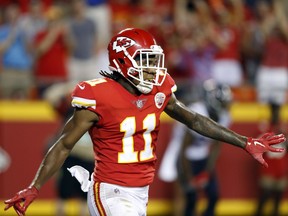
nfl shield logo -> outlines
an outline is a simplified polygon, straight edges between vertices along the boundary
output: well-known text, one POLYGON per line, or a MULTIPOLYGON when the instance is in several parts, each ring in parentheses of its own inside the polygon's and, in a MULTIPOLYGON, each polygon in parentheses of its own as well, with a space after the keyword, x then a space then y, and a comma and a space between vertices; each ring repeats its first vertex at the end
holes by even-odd
POLYGON ((143 100, 139 99, 138 100, 131 102, 134 104, 135 104, 138 109, 142 109, 144 106, 147 100, 148 99, 141 99, 143 100))

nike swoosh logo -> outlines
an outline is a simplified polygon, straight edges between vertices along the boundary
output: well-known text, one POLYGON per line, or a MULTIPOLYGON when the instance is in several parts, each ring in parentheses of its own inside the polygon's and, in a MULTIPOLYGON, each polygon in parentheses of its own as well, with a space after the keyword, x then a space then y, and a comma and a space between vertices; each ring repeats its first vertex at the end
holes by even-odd
POLYGON ((84 90, 85 89, 85 85, 83 86, 82 87, 79 83, 78 86, 81 90, 84 90))
POLYGON ((261 143, 257 141, 253 142, 255 143, 255 147, 257 145, 259 145, 263 147, 264 147, 266 146, 261 143))

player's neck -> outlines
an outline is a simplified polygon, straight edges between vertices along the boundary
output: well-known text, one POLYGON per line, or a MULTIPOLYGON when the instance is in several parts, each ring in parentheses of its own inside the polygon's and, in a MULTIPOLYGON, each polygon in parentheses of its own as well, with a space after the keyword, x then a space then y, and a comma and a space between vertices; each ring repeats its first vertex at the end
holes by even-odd
POLYGON ((138 95, 137 96, 141 95, 141 93, 134 85, 124 78, 120 77, 122 78, 120 78, 116 81, 124 87, 122 88, 124 88, 130 93, 134 95, 138 95))

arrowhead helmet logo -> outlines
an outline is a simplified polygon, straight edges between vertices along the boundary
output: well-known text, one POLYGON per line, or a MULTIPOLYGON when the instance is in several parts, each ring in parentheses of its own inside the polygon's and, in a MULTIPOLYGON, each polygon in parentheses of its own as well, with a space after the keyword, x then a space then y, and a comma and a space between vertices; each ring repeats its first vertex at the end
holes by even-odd
POLYGON ((125 49, 126 49, 136 44, 137 43, 133 40, 129 38, 125 37, 117 37, 115 41, 113 43, 113 50, 117 51, 115 52, 117 53, 124 50, 125 49))

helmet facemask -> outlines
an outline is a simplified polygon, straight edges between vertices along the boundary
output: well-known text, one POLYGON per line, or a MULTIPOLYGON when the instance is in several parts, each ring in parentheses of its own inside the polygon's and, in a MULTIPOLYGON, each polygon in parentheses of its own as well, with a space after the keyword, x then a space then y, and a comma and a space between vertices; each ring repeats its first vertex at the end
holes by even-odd
POLYGON ((151 92, 154 86, 161 86, 164 81, 166 76, 167 70, 164 66, 164 55, 163 51, 160 46, 154 45, 149 49, 140 49, 135 52, 131 59, 130 59, 132 63, 132 67, 128 68, 127 75, 133 79, 138 81, 138 84, 133 83, 140 92, 147 94, 151 92))

